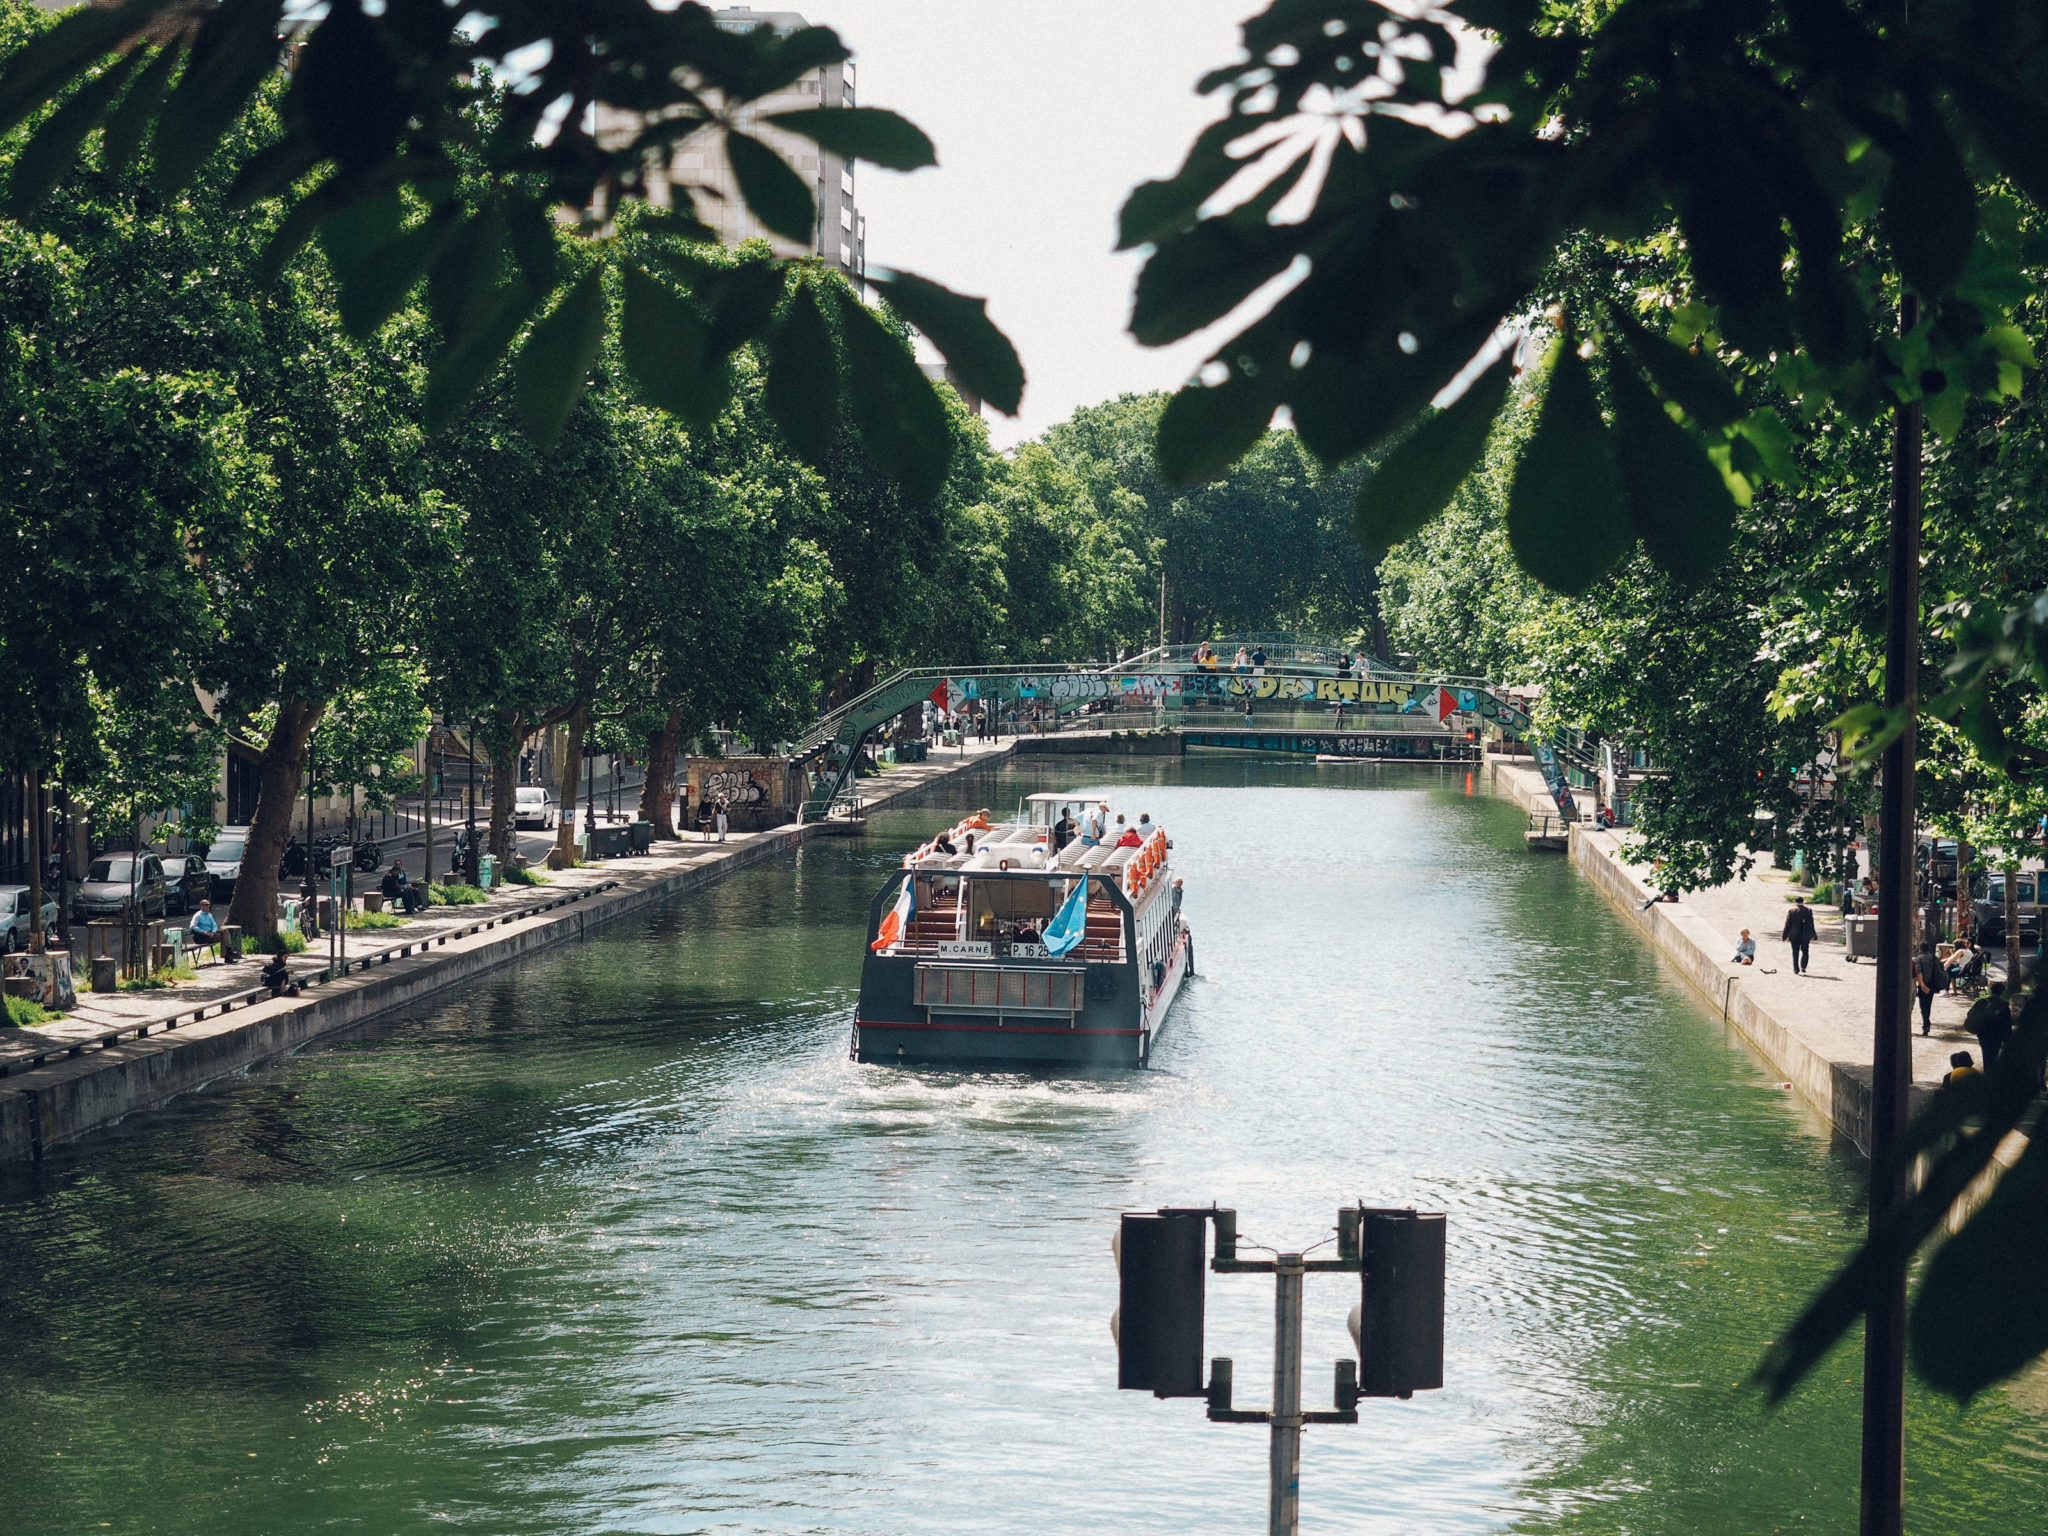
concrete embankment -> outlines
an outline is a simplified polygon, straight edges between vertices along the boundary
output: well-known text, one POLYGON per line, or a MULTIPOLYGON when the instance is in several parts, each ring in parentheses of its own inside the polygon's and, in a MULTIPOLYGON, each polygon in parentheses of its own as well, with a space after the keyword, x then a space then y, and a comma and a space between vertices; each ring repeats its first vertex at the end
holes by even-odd
MULTIPOLYGON (((1627 834, 1601 832, 1583 824, 1573 829, 1569 854, 1575 866, 1754 1052, 1772 1073, 1792 1086, 1836 1132, 1866 1150, 1869 1142, 1874 965, 1850 965, 1826 910, 1808 974, 1794 975, 1778 937, 1791 887, 1784 876, 1765 871, 1716 891, 1689 894, 1677 903, 1646 902, 1653 892, 1623 855, 1627 834), (1759 965, 1739 968, 1730 962, 1740 932, 1750 930, 1760 945, 1759 965)), ((1975 1045, 1959 1028, 1965 1008, 1960 999, 1945 997, 1937 1003, 1932 1034, 1914 1038, 1915 1109, 1938 1081, 1950 1049, 1975 1045)), ((1539 772, 1525 760, 1489 758, 1487 776, 1494 790, 1530 810, 1554 809, 1539 772)))
MULTIPOLYGON (((163 1011, 176 1025, 135 1038, 92 1043, 6 1078, 0 1089, 0 1162, 33 1161, 49 1148, 323 1038, 409 1007, 531 953, 576 940, 605 925, 722 881, 737 871, 791 850, 808 838, 838 832, 829 822, 742 835, 725 844, 659 843, 651 854, 557 874, 553 883, 522 906, 513 898, 501 919, 475 908, 494 926, 427 944, 310 988, 301 997, 254 1002, 191 1021, 191 1003, 166 1002, 163 1011)), ((960 755, 943 754, 862 783, 868 807, 904 804, 928 790, 1009 757, 1013 742, 960 755)), ((392 930, 383 937, 400 940, 405 930, 392 930)))

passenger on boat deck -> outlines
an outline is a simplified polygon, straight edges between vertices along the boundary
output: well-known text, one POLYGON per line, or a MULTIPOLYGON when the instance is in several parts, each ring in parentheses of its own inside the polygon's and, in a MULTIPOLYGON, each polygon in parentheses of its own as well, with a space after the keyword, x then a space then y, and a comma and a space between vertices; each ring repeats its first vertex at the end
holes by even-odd
POLYGON ((1143 840, 1136 829, 1126 827, 1117 839, 1114 847, 1138 847, 1142 845, 1143 840))
POLYGON ((962 822, 961 827, 979 830, 988 830, 993 826, 989 818, 991 813, 987 808, 983 808, 962 822))
POLYGON ((1137 828, 1141 841, 1148 840, 1157 828, 1147 813, 1141 813, 1137 828))
POLYGON ((1074 838, 1076 827, 1070 810, 1063 808, 1061 816, 1051 829, 1051 837, 1053 852, 1058 855, 1074 838))
POLYGON ((1104 835, 1108 805, 1104 801, 1093 811, 1087 814, 1082 826, 1081 840, 1084 846, 1092 847, 1099 846, 1104 835))
POLYGON ((957 850, 948 833, 942 831, 935 839, 932 846, 934 852, 950 855, 956 854, 957 850))
POLYGON ((1042 942, 1040 934, 1036 926, 1028 922, 1019 924, 1015 934, 1014 942, 1018 944, 1037 944, 1042 942))
POLYGON ((964 855, 971 857, 975 851, 975 836, 974 832, 968 832, 965 837, 964 844, 964 855))

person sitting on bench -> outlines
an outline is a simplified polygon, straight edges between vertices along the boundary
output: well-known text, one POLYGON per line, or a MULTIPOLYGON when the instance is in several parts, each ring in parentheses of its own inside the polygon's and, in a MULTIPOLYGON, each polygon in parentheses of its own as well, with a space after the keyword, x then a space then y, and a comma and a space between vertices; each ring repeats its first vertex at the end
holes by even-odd
POLYGON ((387 902, 396 907, 401 907, 407 916, 415 914, 426 905, 424 894, 408 879, 401 861, 395 859, 381 882, 381 890, 387 902))
POLYGON ((212 912, 210 899, 202 899, 198 910, 193 916, 186 931, 188 945, 195 949, 208 949, 220 940, 220 924, 212 912))

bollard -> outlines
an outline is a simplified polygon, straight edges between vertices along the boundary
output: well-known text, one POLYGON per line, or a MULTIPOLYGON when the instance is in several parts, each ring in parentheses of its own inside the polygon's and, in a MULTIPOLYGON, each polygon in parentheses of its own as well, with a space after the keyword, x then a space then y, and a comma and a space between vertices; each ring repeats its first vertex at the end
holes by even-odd
POLYGON ((96 993, 112 993, 117 992, 118 960, 110 955, 95 955, 91 961, 91 990, 96 993))

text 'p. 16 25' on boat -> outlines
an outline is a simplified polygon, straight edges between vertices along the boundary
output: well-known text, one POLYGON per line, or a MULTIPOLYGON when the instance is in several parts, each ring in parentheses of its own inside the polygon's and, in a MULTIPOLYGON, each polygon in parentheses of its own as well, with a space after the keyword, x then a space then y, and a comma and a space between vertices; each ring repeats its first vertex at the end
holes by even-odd
POLYGON ((1171 841, 1158 828, 1111 826, 1107 804, 1093 797, 1040 793, 1027 798, 1023 820, 997 826, 979 811, 908 856, 871 903, 866 956, 854 1032, 854 1054, 860 1061, 1022 1067, 1144 1066, 1182 983, 1193 971, 1193 942, 1181 911, 1181 882, 1170 873, 1171 841))

